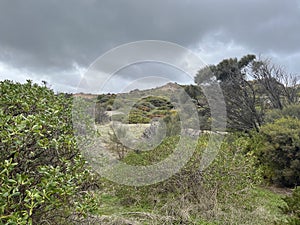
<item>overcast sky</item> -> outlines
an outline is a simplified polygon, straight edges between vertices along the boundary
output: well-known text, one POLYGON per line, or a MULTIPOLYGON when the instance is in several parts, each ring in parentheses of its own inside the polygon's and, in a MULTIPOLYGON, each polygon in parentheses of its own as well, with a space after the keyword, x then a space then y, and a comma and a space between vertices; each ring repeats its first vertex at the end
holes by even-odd
MULTIPOLYGON (((225 58, 234 57, 240 57, 245 54, 252 53, 266 57, 272 57, 273 61, 282 65, 291 73, 300 74, 300 0, 294 0, 153 0, 149 1, 137 0, 53 0, 49 1, 37 0, 0 0, 0 80, 8 79, 23 82, 28 78, 40 83, 42 79, 48 81, 56 91, 77 92, 77 87, 88 68, 97 58, 106 52, 120 45, 135 41, 148 40, 161 40, 176 43, 194 52, 207 64, 214 64, 225 58)), ((145 63, 131 66, 119 71, 118 79, 106 87, 107 91, 118 91, 121 86, 128 85, 140 76, 137 71, 142 71, 149 76, 165 75, 166 80, 186 83, 179 71, 154 64, 145 63)))

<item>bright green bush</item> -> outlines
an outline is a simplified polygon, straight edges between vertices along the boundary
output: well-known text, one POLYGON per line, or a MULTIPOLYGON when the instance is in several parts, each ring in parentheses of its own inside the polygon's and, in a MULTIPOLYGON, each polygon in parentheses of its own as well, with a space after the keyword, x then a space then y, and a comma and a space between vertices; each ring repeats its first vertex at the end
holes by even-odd
POLYGON ((138 110, 131 110, 128 117, 128 122, 131 124, 144 123, 148 123, 150 122, 150 118, 148 118, 146 114, 142 111, 138 110))
POLYGON ((256 151, 260 161, 265 168, 265 176, 272 182, 276 184, 285 186, 289 187, 293 187, 300 184, 300 120, 294 118, 289 117, 285 118, 281 118, 274 121, 276 122, 265 124, 261 129, 260 134, 264 137, 264 141, 261 145, 256 151))
POLYGON ((91 171, 85 167, 85 162, 78 150, 73 133, 71 113, 72 98, 68 95, 62 94, 55 95, 52 90, 34 84, 30 81, 24 84, 2 81, 0 85, 0 188, 0 224, 63 224, 72 215, 74 219, 84 215, 95 209, 94 201, 86 191, 87 187, 93 184, 91 171))

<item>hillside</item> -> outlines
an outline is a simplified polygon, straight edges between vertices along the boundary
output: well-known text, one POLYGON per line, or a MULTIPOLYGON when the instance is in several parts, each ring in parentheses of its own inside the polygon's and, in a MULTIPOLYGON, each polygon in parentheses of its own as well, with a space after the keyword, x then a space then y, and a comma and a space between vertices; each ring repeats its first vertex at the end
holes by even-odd
MULTIPOLYGON (((263 224, 299 224, 300 188, 290 189, 299 186, 300 112, 299 104, 290 104, 281 109, 269 109, 264 122, 259 131, 251 130, 244 132, 233 130, 229 133, 225 133, 221 143, 215 138, 221 135, 208 132, 196 133, 186 135, 181 134, 182 125, 176 103, 170 94, 179 88, 176 84, 169 84, 149 90, 137 91, 130 100, 130 93, 93 95, 81 94, 71 97, 67 94, 56 94, 45 86, 40 86, 29 81, 25 84, 3 81, 0 85, 0 139, 1 160, 0 165, 0 224, 105 224, 109 225, 136 224, 211 224, 263 224), (107 112, 111 112, 113 120, 120 122, 112 129, 107 112), (132 103, 128 114, 114 114, 132 103), (88 109, 96 103, 96 111, 88 109), (160 125, 153 128, 153 121, 160 125), (210 146, 219 146, 216 150, 210 146)), ((200 122, 209 124, 211 118, 205 117, 205 99, 195 84, 182 87, 193 97, 198 110, 200 122)), ((193 123, 190 117, 184 117, 183 121, 193 123)))

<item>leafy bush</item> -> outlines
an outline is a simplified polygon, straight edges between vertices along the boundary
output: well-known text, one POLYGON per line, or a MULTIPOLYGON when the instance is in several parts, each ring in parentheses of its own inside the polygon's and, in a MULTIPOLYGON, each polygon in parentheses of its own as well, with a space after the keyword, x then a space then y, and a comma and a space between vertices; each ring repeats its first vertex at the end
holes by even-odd
POLYGON ((121 107, 121 102, 118 100, 116 100, 117 95, 116 94, 112 94, 108 93, 109 94, 101 94, 97 96, 97 105, 99 105, 99 107, 104 108, 106 111, 110 111, 115 110, 121 107))
POLYGON ((274 122, 274 121, 283 117, 291 117, 296 119, 300 119, 300 104, 291 104, 293 105, 289 105, 281 110, 277 109, 271 110, 267 113, 266 118, 265 117, 266 122, 274 122))
POLYGON ((101 94, 97 96, 97 102, 100 103, 104 103, 111 104, 114 100, 116 97, 116 95, 114 94, 101 94))
POLYGON ((148 123, 150 122, 150 118, 146 117, 148 116, 144 114, 146 113, 143 113, 143 111, 137 110, 131 110, 128 117, 128 120, 130 124, 143 123, 148 123))
POLYGON ((0 224, 61 224, 72 216, 77 218, 95 209, 94 201, 86 191, 88 186, 92 184, 93 175, 90 170, 85 167, 85 162, 77 149, 71 121, 71 108, 72 98, 64 94, 55 95, 52 90, 37 85, 29 81, 25 84, 14 83, 9 81, 2 81, 0 85, 0 154, 0 224))
POLYGON ((300 187, 296 187, 298 188, 295 188, 291 196, 288 196, 283 199, 286 203, 286 207, 284 207, 282 208, 283 212, 289 215, 288 222, 287 224, 292 225, 296 225, 300 224, 300 187))
POLYGON ((149 96, 145 98, 143 98, 143 101, 151 103, 154 107, 159 107, 170 106, 171 104, 168 100, 162 97, 154 96, 149 96))
POLYGON ((264 165, 265 169, 265 176, 272 182, 276 184, 291 187, 295 186, 300 184, 300 173, 299 175, 300 167, 300 120, 288 117, 275 120, 275 122, 267 124, 262 127, 260 133, 264 136, 265 140, 262 145, 258 148, 256 152, 259 158, 260 162, 264 165))
POLYGON ((144 100, 141 100, 134 104, 133 108, 143 111, 147 111, 148 113, 151 109, 155 108, 151 103, 144 100))

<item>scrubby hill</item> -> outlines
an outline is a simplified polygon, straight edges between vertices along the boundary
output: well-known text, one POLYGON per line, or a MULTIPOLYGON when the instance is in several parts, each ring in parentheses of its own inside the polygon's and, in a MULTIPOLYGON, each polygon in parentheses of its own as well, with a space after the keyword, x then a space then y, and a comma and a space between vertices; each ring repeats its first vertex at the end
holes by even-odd
MULTIPOLYGON (((290 195, 286 195, 287 191, 278 192, 268 186, 274 184, 291 187, 299 185, 299 114, 299 104, 290 105, 281 110, 272 110, 268 112, 266 121, 259 132, 251 130, 247 132, 231 132, 225 137, 215 158, 207 168, 200 170, 203 157, 207 157, 207 146, 215 143, 213 138, 208 134, 203 135, 197 140, 195 150, 186 164, 175 174, 168 179, 148 186, 127 186, 112 182, 104 176, 96 175, 97 170, 87 167, 93 163, 85 160, 74 135, 75 131, 72 122, 72 107, 75 97, 67 94, 56 94, 46 87, 42 87, 29 81, 24 84, 2 81, 0 85, 0 152, 0 224, 188 224, 299 224, 299 187, 290 195)), ((136 91, 139 97, 133 98, 133 112, 145 113, 144 118, 150 119, 154 115, 162 115, 167 127, 177 131, 176 107, 166 94, 178 86, 171 84, 154 89, 164 95, 154 95, 152 90, 136 91)), ((143 167, 156 164, 168 158, 174 151, 182 137, 176 132, 169 132, 158 145, 147 151, 130 149, 118 159, 128 165, 143 167)), ((94 101, 100 107, 114 107, 127 101, 128 93, 117 95, 80 96, 90 103, 94 101)), ((190 95, 199 109, 204 110, 206 102, 196 86, 188 85, 183 87, 190 95)), ((120 141, 112 143, 113 151, 117 152, 125 146, 120 141)), ((105 135, 101 124, 96 126, 98 130, 95 135, 105 135)), ((86 111, 83 99, 81 106, 84 116, 86 111)), ((125 179, 133 179, 127 175, 118 174, 125 179)), ((137 117, 132 117, 136 124, 141 123, 137 117)), ((182 150, 189 148, 189 143, 182 150)))

